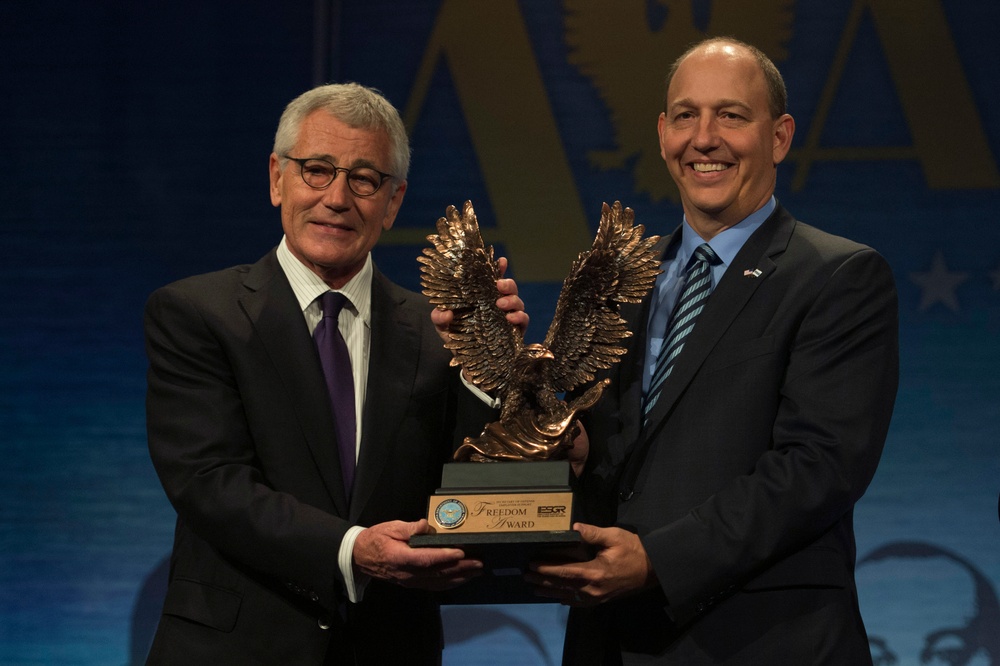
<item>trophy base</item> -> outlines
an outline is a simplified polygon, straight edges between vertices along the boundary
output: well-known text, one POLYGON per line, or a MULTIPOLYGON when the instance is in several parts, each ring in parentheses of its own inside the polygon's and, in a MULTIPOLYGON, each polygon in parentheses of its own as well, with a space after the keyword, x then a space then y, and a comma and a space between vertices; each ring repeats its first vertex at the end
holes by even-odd
POLYGON ((571 530, 572 493, 569 488, 569 466, 565 461, 546 462, 452 463, 444 465, 442 486, 429 500, 428 521, 435 533, 411 536, 409 542, 412 547, 450 547, 463 549, 467 557, 481 560, 484 565, 483 574, 459 587, 440 594, 444 604, 478 604, 553 603, 550 599, 537 596, 523 578, 530 561, 582 560, 590 558, 578 532, 571 530))
POLYGON ((535 595, 533 587, 524 581, 523 574, 531 561, 583 560, 589 558, 579 533, 573 530, 545 532, 520 532, 416 535, 409 540, 412 547, 450 547, 463 549, 467 557, 481 560, 484 566, 483 574, 456 588, 440 593, 441 604, 457 605, 466 604, 499 604, 554 603, 553 600, 535 595))

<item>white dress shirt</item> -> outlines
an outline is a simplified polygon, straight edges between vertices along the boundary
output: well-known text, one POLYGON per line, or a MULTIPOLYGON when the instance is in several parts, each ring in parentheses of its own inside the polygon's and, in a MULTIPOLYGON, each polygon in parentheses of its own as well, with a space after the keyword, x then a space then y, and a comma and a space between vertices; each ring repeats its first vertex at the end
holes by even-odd
MULTIPOLYGON (((338 326, 347 346, 350 358, 355 391, 355 415, 356 421, 355 460, 359 451, 362 433, 361 423, 366 396, 371 330, 371 279, 373 266, 370 254, 362 268, 350 281, 337 291, 347 297, 351 304, 345 304, 339 315, 338 326)), ((321 278, 292 255, 283 236, 277 250, 277 258, 289 282, 301 308, 311 335, 322 318, 322 313, 318 297, 331 289, 321 278)), ((344 536, 338 555, 338 566, 342 574, 350 601, 356 603, 361 599, 368 577, 362 576, 355 582, 352 558, 354 543, 364 528, 353 525, 344 536)))
MULTIPOLYGON (((362 437, 362 417, 366 397, 371 335, 371 289, 373 262, 369 254, 362 269, 339 290, 349 301, 340 312, 338 326, 347 346, 351 363, 355 392, 355 414, 356 420, 355 461, 359 454, 362 437)), ((322 311, 317 298, 331 289, 320 277, 295 257, 288 248, 284 236, 277 249, 277 259, 293 290, 311 335, 322 318, 322 311)), ((360 575, 355 581, 352 563, 353 546, 363 527, 353 526, 346 532, 338 554, 338 564, 347 588, 349 601, 357 603, 361 598, 369 577, 360 575)), ((462 381, 480 400, 494 408, 499 408, 499 401, 466 381, 463 374, 462 381)))

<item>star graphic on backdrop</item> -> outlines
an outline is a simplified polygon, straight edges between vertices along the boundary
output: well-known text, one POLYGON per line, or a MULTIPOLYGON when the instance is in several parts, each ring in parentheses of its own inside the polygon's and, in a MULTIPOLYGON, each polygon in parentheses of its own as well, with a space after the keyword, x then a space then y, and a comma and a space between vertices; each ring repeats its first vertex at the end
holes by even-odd
POLYGON ((928 272, 910 274, 910 279, 922 289, 921 303, 918 308, 921 312, 928 310, 933 304, 940 302, 954 312, 958 312, 959 306, 955 291, 958 286, 969 278, 968 273, 960 272, 952 272, 948 270, 942 253, 938 250, 933 257, 931 268, 928 272))

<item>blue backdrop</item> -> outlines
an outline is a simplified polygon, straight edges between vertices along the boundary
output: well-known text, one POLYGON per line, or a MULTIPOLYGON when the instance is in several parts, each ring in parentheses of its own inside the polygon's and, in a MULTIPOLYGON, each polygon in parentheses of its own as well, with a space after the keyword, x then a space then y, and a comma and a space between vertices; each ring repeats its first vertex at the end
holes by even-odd
MULTIPOLYGON (((227 3, 216 0, 35 2, 0 3, 0 150, 5 164, 0 184, 0 557, 0 664, 140 664, 156 617, 174 520, 145 452, 143 403, 145 361, 139 324, 144 299, 155 287, 182 276, 255 260, 280 239, 280 220, 268 201, 266 165, 276 120, 287 101, 318 81, 355 80, 380 88, 403 112, 413 138, 413 167, 402 213, 375 253, 381 269, 414 288, 422 240, 446 206, 472 199, 490 241, 509 257, 533 318, 529 337, 541 339, 572 256, 589 245, 603 201, 622 200, 654 234, 676 226, 680 209, 657 151, 655 127, 665 69, 686 44, 704 34, 736 34, 765 48, 785 75, 797 128, 792 153, 779 170, 778 198, 801 220, 875 246, 893 265, 901 300, 901 388, 883 462, 857 513, 862 607, 879 656, 891 649, 901 664, 915 664, 930 634, 936 650, 967 647, 968 660, 947 663, 1000 664, 1000 526, 998 522, 1000 402, 1000 170, 1000 50, 995 39, 1000 3, 990 0, 660 0, 468 1, 227 3)), ((558 606, 446 608, 446 664, 558 664, 564 615, 558 606)))

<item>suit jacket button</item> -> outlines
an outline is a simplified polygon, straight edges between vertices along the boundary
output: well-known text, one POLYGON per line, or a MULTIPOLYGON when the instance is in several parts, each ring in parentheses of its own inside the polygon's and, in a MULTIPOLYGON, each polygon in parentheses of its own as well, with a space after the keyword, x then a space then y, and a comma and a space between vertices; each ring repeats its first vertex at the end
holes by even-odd
POLYGON ((318 619, 318 627, 322 630, 328 630, 332 625, 330 618, 326 616, 320 616, 318 619))

